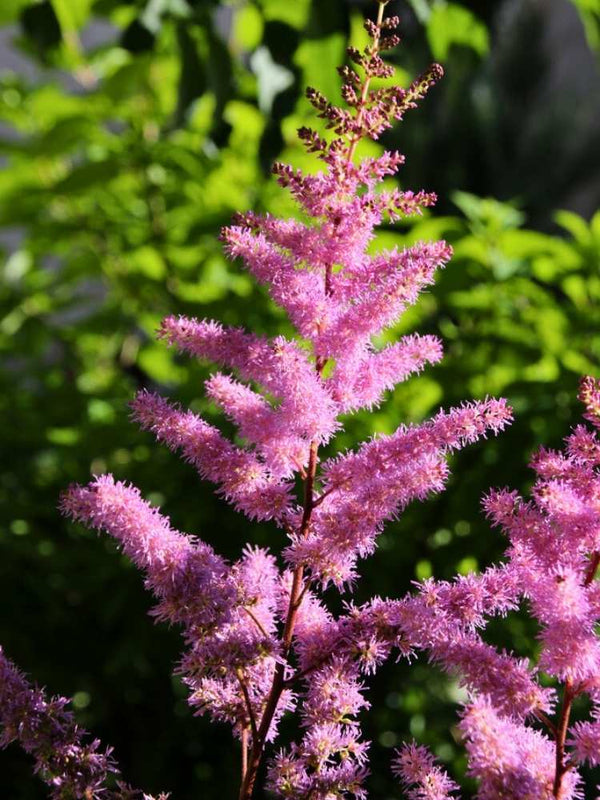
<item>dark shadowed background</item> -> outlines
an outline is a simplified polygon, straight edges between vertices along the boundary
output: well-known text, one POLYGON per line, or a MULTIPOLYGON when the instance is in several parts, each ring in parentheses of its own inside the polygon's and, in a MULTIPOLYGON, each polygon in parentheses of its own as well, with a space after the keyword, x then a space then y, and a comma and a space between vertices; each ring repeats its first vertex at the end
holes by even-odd
MULTIPOLYGON (((208 370, 154 342, 154 330, 167 312, 210 317, 272 334, 290 331, 281 313, 239 268, 224 259, 217 233, 235 211, 253 209, 287 216, 295 210, 268 174, 274 158, 307 164, 294 132, 312 118, 302 90, 310 83, 337 100, 336 65, 343 62, 345 43, 363 44, 362 20, 377 4, 345 0, 203 0, 3 0, 0 4, 0 355, 0 640, 9 656, 49 691, 71 696, 80 722, 113 747, 127 781, 148 791, 172 790, 174 800, 235 797, 240 758, 227 729, 193 718, 172 669, 179 652, 179 632, 151 624, 141 578, 108 540, 62 520, 56 509, 59 493, 70 483, 107 470, 138 485, 181 529, 197 533, 233 559, 247 540, 280 549, 277 531, 236 516, 191 470, 128 422, 127 402, 139 387, 157 388, 217 420, 201 389, 208 370)), ((508 485, 527 491, 527 460, 536 443, 557 445, 577 419, 576 385, 581 374, 600 371, 600 0, 500 0, 484 2, 410 1, 389 3, 390 13, 400 13, 404 43, 391 55, 403 84, 435 58, 445 66, 446 78, 382 143, 407 154, 401 185, 439 193, 437 210, 419 222, 382 229, 382 246, 443 237, 454 245, 455 257, 433 288, 388 336, 416 330, 440 334, 447 350, 444 362, 398 388, 376 412, 350 418, 335 447, 342 448, 471 397, 504 394, 515 408, 516 422, 501 438, 469 448, 453 461, 454 478, 444 494, 410 510, 381 537, 379 552, 363 566, 357 599, 405 593, 412 580, 466 573, 500 559, 504 542, 483 520, 478 501, 487 487, 508 485)), ((390 750, 408 736, 430 745, 459 778, 465 766, 453 728, 461 689, 425 663, 386 665, 374 682, 364 729, 373 742, 370 796, 381 799, 400 796, 389 771, 390 750)), ((37 800, 47 795, 14 745, 0 755, 0 799, 37 800)), ((524 655, 535 655, 535 630, 525 616, 492 625, 492 639, 524 655)))

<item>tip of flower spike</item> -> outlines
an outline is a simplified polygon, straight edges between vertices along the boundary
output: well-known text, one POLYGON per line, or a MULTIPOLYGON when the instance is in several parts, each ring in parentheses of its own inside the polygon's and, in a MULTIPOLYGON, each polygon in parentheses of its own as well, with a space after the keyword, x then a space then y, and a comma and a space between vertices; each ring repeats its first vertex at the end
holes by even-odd
POLYGON ((422 800, 451 800, 451 795, 460 789, 458 785, 453 782, 442 768, 437 765, 434 757, 425 746, 417 746, 414 742, 409 744, 404 744, 403 748, 396 752, 392 765, 392 770, 395 776, 400 779, 404 788, 409 790, 409 797, 422 800))
POLYGON ((327 148, 327 141, 320 136, 317 132, 310 128, 306 127, 300 127, 297 131, 298 138, 302 141, 309 153, 324 152, 327 148))
POLYGON ((440 80, 444 77, 444 69, 442 65, 436 62, 434 62, 431 66, 429 71, 432 81, 436 82, 440 80))
POLYGON ((584 405, 586 410, 583 416, 596 427, 600 428, 600 380, 591 376, 585 376, 581 381, 579 389, 578 398, 584 405))

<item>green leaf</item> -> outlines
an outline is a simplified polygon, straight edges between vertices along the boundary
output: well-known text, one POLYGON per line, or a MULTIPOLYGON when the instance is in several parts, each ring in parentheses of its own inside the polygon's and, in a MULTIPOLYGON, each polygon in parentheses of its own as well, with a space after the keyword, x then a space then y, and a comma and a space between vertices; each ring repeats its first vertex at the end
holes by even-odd
POLYGON ((587 223, 582 217, 573 212, 565 210, 560 210, 555 213, 554 217, 557 223, 571 234, 577 243, 584 246, 588 246, 591 241, 591 233, 587 223))
POLYGON ((301 29, 306 25, 310 10, 310 0, 293 0, 293 2, 282 2, 282 0, 260 0, 259 4, 262 8, 265 19, 270 20, 279 20, 299 29, 301 29))
POLYGON ((456 191, 450 196, 453 202, 478 229, 486 229, 493 233, 519 227, 525 220, 524 214, 513 206, 507 203, 503 203, 493 198, 482 198, 466 192, 456 191))
POLYGON ((421 24, 425 24, 429 19, 431 15, 431 8, 426 0, 408 0, 417 18, 421 24))
POLYGON ((235 13, 233 28, 233 37, 238 47, 248 50, 252 50, 259 46, 263 33, 263 20, 257 8, 249 4, 244 6, 235 13))
POLYGON ((68 446, 74 445, 79 441, 80 433, 76 428, 68 427, 57 427, 55 428, 51 428, 46 431, 46 439, 53 444, 68 446))
POLYGON ((60 119, 48 130, 32 141, 28 149, 30 153, 47 157, 64 153, 79 147, 96 132, 96 127, 93 121, 85 116, 71 116, 60 119))
POLYGON ((453 45, 471 48, 480 56, 484 56, 489 50, 489 36, 486 26, 466 8, 451 3, 437 5, 433 8, 427 24, 427 36, 432 54, 437 61, 446 61, 450 50, 453 45))
POLYGON ((77 31, 85 25, 89 18, 92 2, 92 0, 52 0, 52 4, 60 25, 63 36, 77 31))
POLYGON ((118 174, 120 170, 120 163, 115 159, 108 159, 102 161, 90 162, 74 168, 66 177, 55 184, 54 189, 57 193, 64 193, 84 191, 99 183, 104 184, 118 174))
POLYGON ((29 4, 30 0, 3 0, 2 4, 0 4, 0 24, 4 25, 12 23, 17 20, 22 9, 26 7, 29 4))
POLYGON ((321 39, 314 39, 304 40, 297 50, 295 61, 303 70, 304 80, 307 85, 312 86, 322 92, 326 97, 335 102, 339 95, 340 82, 336 69, 338 65, 344 63, 345 51, 345 36, 341 33, 336 33, 321 39))
POLYGON ((138 357, 138 363, 142 370, 153 379, 161 383, 178 383, 185 377, 186 373, 184 369, 175 365, 171 356, 165 348, 160 344, 152 344, 141 351, 138 357))
POLYGON ((577 9, 583 26, 588 44, 590 48, 598 52, 600 51, 600 0, 571 0, 577 9))
POLYGON ((129 254, 127 261, 131 271, 140 273, 153 280, 159 281, 166 276, 166 266, 164 260, 159 252, 155 249, 149 246, 144 246, 129 254))

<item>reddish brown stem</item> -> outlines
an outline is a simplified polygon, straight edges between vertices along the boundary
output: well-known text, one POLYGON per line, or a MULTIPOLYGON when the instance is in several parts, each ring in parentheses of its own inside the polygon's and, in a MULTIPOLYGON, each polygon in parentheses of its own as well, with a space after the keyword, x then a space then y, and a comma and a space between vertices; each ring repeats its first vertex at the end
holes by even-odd
POLYGON ((565 743, 573 701, 575 694, 573 690, 573 683, 571 679, 567 679, 565 683, 562 706, 559 720, 556 729, 556 758, 555 777, 553 787, 553 796, 558 800, 560 800, 561 796, 562 780, 569 767, 565 762, 565 743))
MULTIPOLYGON (((356 122, 360 124, 363 118, 366 105, 371 78, 371 75, 366 75, 362 90, 357 112, 356 122)), ((378 53, 381 25, 383 21, 384 10, 388 0, 378 0, 379 5, 377 21, 377 32, 373 41, 373 52, 378 53)), ((357 146, 361 138, 360 132, 354 135, 350 142, 348 152, 348 161, 352 161, 354 157, 357 146)))
POLYGON ((599 565, 600 565, 600 551, 596 551, 592 553, 588 570, 586 574, 585 582, 584 586, 589 586, 594 579, 599 565))
MULTIPOLYGON (((297 613, 305 591, 302 566, 298 566, 294 571, 287 614, 282 637, 282 653, 283 659, 276 664, 272 686, 263 713, 261 721, 253 741, 248 765, 240 791, 240 800, 251 800, 257 775, 262 759, 267 736, 282 693, 285 687, 285 662, 290 650, 297 613)), ((315 440, 310 447, 308 467, 304 490, 303 514, 299 532, 300 536, 304 536, 308 533, 314 504, 314 484, 318 459, 317 455, 318 445, 315 440)), ((325 364, 321 359, 317 364, 317 372, 321 372, 325 364)))
POLYGON ((236 671, 236 675, 240 684, 246 707, 251 728, 253 739, 255 739, 257 735, 257 728, 254 714, 251 702, 244 675, 242 670, 239 667, 236 671))
POLYGON ((248 761, 248 728, 244 728, 242 731, 242 738, 241 742, 242 746, 241 772, 242 782, 244 779, 247 771, 248 761))

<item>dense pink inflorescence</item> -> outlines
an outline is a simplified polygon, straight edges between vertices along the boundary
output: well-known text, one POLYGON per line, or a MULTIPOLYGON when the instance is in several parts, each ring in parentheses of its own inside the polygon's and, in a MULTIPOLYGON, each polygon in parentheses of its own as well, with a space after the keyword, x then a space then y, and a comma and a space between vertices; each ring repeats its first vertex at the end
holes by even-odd
MULTIPOLYGON (((73 486, 62 499, 63 511, 114 537, 126 553, 146 575, 146 583, 160 601, 152 613, 160 619, 182 625, 189 649, 183 656, 179 670, 191 691, 190 702, 200 713, 209 712, 214 719, 231 723, 238 734, 248 723, 248 708, 240 690, 241 681, 247 687, 252 712, 259 714, 268 693, 279 649, 276 633, 280 577, 274 558, 262 549, 248 547, 238 562, 230 566, 206 544, 172 529, 168 520, 141 498, 139 491, 106 475, 98 478, 87 487, 73 486)), ((293 706, 293 697, 288 691, 281 704, 281 713, 293 706)), ((275 719, 271 734, 277 729, 275 719)))
MULTIPOLYGON (((499 714, 487 697, 483 696, 470 703, 461 720, 460 728, 465 737, 470 773, 479 780, 478 797, 482 800, 496 800, 500 797, 514 798, 514 800, 551 800, 556 797, 554 793, 555 764, 556 760, 554 742, 544 733, 514 721, 511 717, 499 714)), ((581 797, 579 773, 571 769, 565 776, 560 797, 568 800, 581 797)))
POLYGON ((65 797, 70 793, 73 797, 84 798, 87 791, 91 798, 100 797, 100 793, 110 772, 117 771, 108 749, 102 752, 98 739, 84 744, 84 733, 78 729, 72 714, 65 708, 69 701, 60 697, 47 700, 42 691, 29 685, 25 678, 6 657, 0 648, 0 720, 2 727, 0 746, 6 747, 11 741, 19 740, 25 751, 35 757, 35 770, 51 789, 51 797, 57 799, 65 797))
MULTIPOLYGON (((427 650, 433 660, 460 677, 470 696, 460 727, 465 737, 471 775, 479 779, 479 798, 493 800, 501 796, 524 800, 582 797, 580 775, 576 766, 587 761, 592 767, 600 762, 600 705, 600 638, 597 631, 600 618, 600 593, 595 576, 600 560, 600 444, 596 432, 578 425, 567 438, 562 452, 539 449, 531 463, 537 475, 529 502, 507 489, 492 491, 484 500, 484 507, 491 520, 504 530, 509 540, 506 565, 450 583, 425 581, 416 597, 405 600, 395 609, 396 622, 413 646, 427 650), (540 652, 537 664, 494 649, 481 636, 488 615, 511 611, 523 600, 539 625, 540 652), (592 721, 580 721, 569 727, 572 701, 587 694, 592 702, 592 721), (558 699, 553 689, 541 686, 541 673, 564 685, 558 699), (555 723, 545 715, 555 713, 555 723), (539 730, 541 719, 547 732, 539 730)), ((583 380, 580 395, 586 406, 585 418, 597 425, 600 382, 589 377, 583 380)))
MULTIPOLYGON (((599 460, 597 443, 582 429, 573 434, 568 457, 548 454, 537 462, 546 482, 535 495, 535 510, 505 492, 490 496, 487 509, 511 530, 511 568, 499 567, 449 583, 425 582, 416 596, 394 601, 375 598, 360 607, 349 603, 336 619, 319 592, 331 584, 347 591, 356 580, 358 560, 370 554, 385 523, 399 515, 409 503, 445 488, 449 454, 507 426, 512 412, 503 400, 487 399, 442 412, 420 425, 404 426, 321 463, 319 450, 342 428, 342 415, 379 404, 394 385, 442 358, 442 346, 437 336, 412 334, 382 347, 379 343, 452 256, 446 242, 423 242, 382 252, 373 245, 378 223, 420 213, 435 202, 434 194, 381 187, 402 166, 403 156, 385 151, 379 157, 356 158, 361 138, 375 139, 416 104, 442 74, 436 64, 405 89, 385 84, 394 71, 381 60, 381 51, 396 44, 396 18, 382 20, 383 4, 378 22, 365 24, 372 43, 361 53, 349 48, 349 64, 342 67, 344 109, 334 105, 312 88, 306 94, 333 137, 328 141, 312 129, 299 130, 300 141, 321 161, 321 170, 311 175, 279 163, 272 170, 298 203, 302 221, 247 212, 221 232, 227 254, 238 259, 286 312, 299 337, 295 340, 259 336, 212 321, 170 316, 163 321, 159 335, 170 344, 221 369, 206 381, 206 393, 236 428, 239 439, 234 444, 216 426, 152 392, 142 391, 132 403, 134 419, 166 446, 180 453, 229 503, 252 520, 271 520, 288 535, 280 568, 270 552, 248 546, 232 565, 199 539, 180 533, 132 487, 104 474, 84 487, 72 486, 62 500, 62 512, 113 537, 142 572, 157 601, 154 616, 182 627, 185 647, 179 666, 193 709, 232 726, 244 753, 240 800, 250 800, 267 742, 275 739, 282 714, 297 708, 301 733, 298 741, 279 751, 268 768, 268 784, 278 797, 297 799, 365 798, 368 742, 363 741, 357 717, 368 706, 366 680, 395 649, 405 657, 424 649, 445 669, 458 674, 469 693, 482 699, 468 709, 462 723, 483 797, 491 797, 493 781, 482 751, 492 730, 512 731, 531 759, 527 780, 541 793, 549 770, 548 741, 524 724, 529 715, 553 710, 554 692, 540 686, 531 666, 487 645, 479 636, 487 615, 508 613, 525 594, 543 626, 543 668, 557 677, 589 684, 598 660, 593 624, 600 608, 600 598, 580 578, 599 531, 590 498, 590 462, 599 460), (544 542, 550 514, 572 549, 563 562, 544 542), (565 632, 578 623, 578 635, 565 642, 565 632)), ((423 749, 410 745, 399 754, 396 767, 410 798, 447 800, 456 786, 423 749)), ((596 722, 573 730, 573 752, 593 762, 596 722)), ((73 770, 96 763, 99 774, 110 769, 109 757, 95 755, 95 746, 73 754, 73 770)), ((9 732, 31 712, 6 700, 9 732)), ((598 386, 584 386, 589 409, 598 407, 598 386)), ((563 784, 574 798, 578 779, 573 771, 563 784)), ((512 750, 502 763, 516 775, 512 750)), ((26 748, 35 750, 31 738, 20 736, 26 748)))
MULTIPOLYGON (((52 800, 154 800, 150 795, 134 790, 114 778, 119 773, 109 748, 102 748, 99 739, 89 740, 88 734, 77 726, 74 716, 67 708, 68 700, 61 697, 47 698, 43 690, 31 685, 0 648, 0 749, 18 740, 24 750, 35 758, 35 772, 48 786, 52 800)), ((167 795, 160 795, 156 800, 167 800, 167 795)))
POLYGON ((302 536, 293 535, 291 544, 286 553, 291 564, 304 564, 325 586, 331 581, 340 586, 355 579, 355 559, 369 555, 374 549, 376 537, 385 522, 394 517, 414 499, 425 499, 430 493, 442 491, 448 476, 447 456, 450 452, 478 439, 489 431, 498 432, 510 421, 511 413, 504 401, 488 400, 481 403, 469 404, 449 412, 441 412, 429 422, 409 428, 401 426, 394 435, 380 437, 366 443, 356 452, 346 454, 324 463, 322 468, 324 500, 314 512, 310 533, 302 536))

